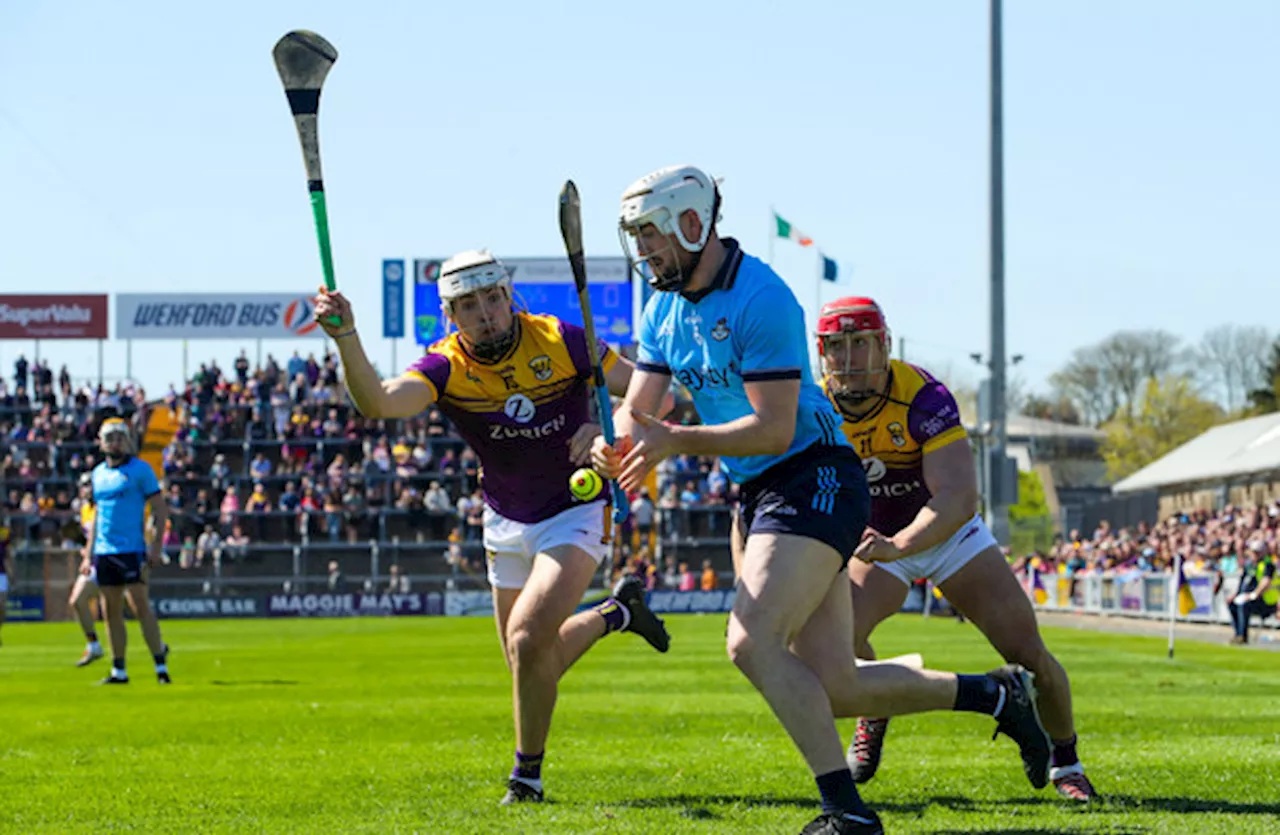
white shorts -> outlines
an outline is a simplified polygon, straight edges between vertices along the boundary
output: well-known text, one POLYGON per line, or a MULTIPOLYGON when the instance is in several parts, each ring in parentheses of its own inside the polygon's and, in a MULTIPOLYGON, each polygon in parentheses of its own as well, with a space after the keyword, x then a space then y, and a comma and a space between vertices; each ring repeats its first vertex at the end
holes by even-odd
POLYGON ((572 545, 583 550, 599 564, 609 551, 604 529, 606 506, 604 502, 596 501, 567 509, 544 521, 530 524, 514 521, 500 515, 486 505, 484 512, 483 542, 487 557, 488 579, 493 588, 522 589, 530 576, 535 556, 557 546, 572 545))
POLYGON ((878 567, 882 568, 909 586, 918 579, 927 578, 936 586, 943 583, 981 552, 998 544, 980 515, 975 515, 971 520, 963 525, 947 540, 918 554, 891 562, 877 563, 878 567))
POLYGON ((6 594, 9 590, 9 582, 7 574, 0 574, 0 594, 6 594))

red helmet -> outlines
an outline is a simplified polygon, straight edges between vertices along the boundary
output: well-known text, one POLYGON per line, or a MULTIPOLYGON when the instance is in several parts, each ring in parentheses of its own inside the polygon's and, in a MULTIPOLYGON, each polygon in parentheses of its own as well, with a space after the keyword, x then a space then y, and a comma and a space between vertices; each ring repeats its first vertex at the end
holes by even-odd
POLYGON ((858 404, 866 403, 883 395, 888 384, 891 352, 891 335, 879 305, 869 297, 844 297, 825 304, 820 310, 816 335, 818 351, 831 392, 842 402, 858 404))
POLYGON ((819 355, 823 354, 823 342, 822 337, 847 332, 868 332, 877 333, 887 354, 891 351, 891 334, 879 304, 869 297, 854 297, 850 296, 834 300, 823 305, 819 314, 817 331, 819 355))

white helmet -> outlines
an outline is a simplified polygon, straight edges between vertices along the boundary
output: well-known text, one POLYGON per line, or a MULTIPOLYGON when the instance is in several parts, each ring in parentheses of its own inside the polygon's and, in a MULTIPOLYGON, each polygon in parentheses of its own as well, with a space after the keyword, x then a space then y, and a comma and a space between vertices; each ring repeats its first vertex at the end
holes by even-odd
POLYGON ((492 286, 506 287, 510 296, 512 282, 510 273, 501 262, 485 250, 470 250, 456 254, 445 261, 441 267, 438 282, 439 297, 446 307, 455 299, 492 286))
POLYGON ((98 438, 103 441, 112 436, 119 435, 123 438, 127 454, 132 455, 136 454, 136 445, 128 425, 123 419, 116 417, 110 417, 103 422, 99 429, 98 438))
POLYGON ((687 276, 673 280, 665 279, 650 269, 647 276, 638 268, 648 258, 637 258, 632 256, 627 238, 628 234, 635 235, 643 225, 653 224, 663 236, 674 236, 682 248, 691 253, 702 253, 718 218, 720 199, 716 182, 700 169, 689 165, 664 167, 639 179, 625 190, 621 200, 619 225, 622 244, 637 271, 657 290, 677 290, 688 280, 687 276), (686 238, 678 221, 679 217, 692 209, 701 222, 701 235, 696 241, 686 238))
MULTIPOLYGON (((504 289, 508 303, 514 302, 511 272, 486 250, 471 250, 456 254, 442 264, 438 281, 438 290, 444 311, 455 324, 453 304, 459 298, 494 287, 504 289)), ((486 314, 482 314, 483 320, 468 330, 459 326, 476 356, 488 362, 506 354, 515 341, 517 334, 515 321, 500 331, 486 314)))

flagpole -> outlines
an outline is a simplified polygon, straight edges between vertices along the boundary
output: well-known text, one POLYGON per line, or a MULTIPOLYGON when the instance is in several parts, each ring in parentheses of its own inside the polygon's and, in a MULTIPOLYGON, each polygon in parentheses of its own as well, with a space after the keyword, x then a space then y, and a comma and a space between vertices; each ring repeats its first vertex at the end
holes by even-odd
POLYGON ((1175 560, 1171 583, 1173 591, 1170 596, 1169 607, 1168 659, 1173 659, 1175 652, 1175 633, 1176 619, 1179 605, 1178 598, 1180 592, 1179 580, 1182 564, 1182 556, 1180 552, 1175 554, 1175 560))
POLYGON ((824 280, 825 258, 824 254, 818 250, 817 269, 814 276, 815 284, 815 300, 814 317, 812 321, 813 328, 816 333, 817 323, 821 308, 822 285, 824 280))
POLYGON ((774 242, 777 235, 777 229, 776 212, 771 204, 770 209, 770 225, 768 237, 768 263, 772 268, 774 260, 774 242))

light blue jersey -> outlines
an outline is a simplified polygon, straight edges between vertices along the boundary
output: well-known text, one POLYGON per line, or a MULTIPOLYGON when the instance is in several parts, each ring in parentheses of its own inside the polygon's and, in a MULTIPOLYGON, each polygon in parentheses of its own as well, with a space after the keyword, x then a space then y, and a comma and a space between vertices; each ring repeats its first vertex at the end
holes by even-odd
POLYGON ((94 550, 94 557, 115 554, 145 554, 147 546, 144 534, 145 524, 145 510, 148 499, 161 491, 155 473, 147 463, 135 457, 130 457, 117 468, 104 461, 96 466, 92 473, 93 498, 96 508, 94 550))
POLYGON ((814 381, 809 367, 804 314, 790 289, 765 263, 742 252, 735 240, 726 237, 727 257, 711 288, 690 298, 675 292, 656 292, 645 305, 639 332, 638 369, 672 376, 688 390, 703 424, 725 424, 754 412, 743 387, 746 382, 791 379, 801 380, 795 435, 789 448, 781 455, 721 457, 728 475, 738 484, 756 477, 771 466, 819 442, 834 446, 848 446, 835 408, 814 381))

